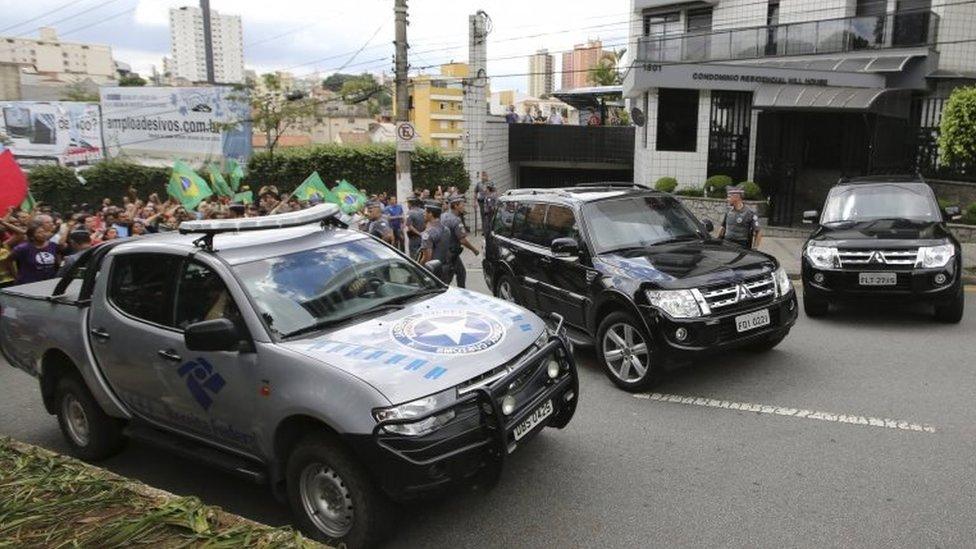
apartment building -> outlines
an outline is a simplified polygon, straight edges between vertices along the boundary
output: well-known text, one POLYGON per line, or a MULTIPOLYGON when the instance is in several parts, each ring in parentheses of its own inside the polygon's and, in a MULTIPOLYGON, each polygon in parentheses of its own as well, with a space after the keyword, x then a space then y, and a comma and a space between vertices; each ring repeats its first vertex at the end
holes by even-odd
MULTIPOLYGON (((181 78, 193 82, 203 82, 207 80, 203 19, 203 12, 199 7, 185 6, 170 9, 171 60, 168 68, 172 78, 181 78)), ((210 10, 214 69, 214 76, 217 83, 243 83, 245 78, 242 25, 240 16, 221 14, 215 10, 210 10)))
POLYGON ((676 176, 681 186, 701 186, 708 176, 724 174, 738 181, 755 180, 771 193, 775 224, 793 224, 800 209, 820 204, 827 187, 842 176, 917 171, 938 172, 937 130, 943 104, 953 88, 976 81, 976 3, 953 0, 718 0, 706 1, 632 0, 631 43, 636 46, 632 68, 625 77, 624 92, 630 106, 644 115, 635 137, 635 181, 647 185, 664 176, 676 176))
POLYGON ((38 38, 8 37, 0 37, 0 63, 9 63, 19 65, 32 74, 42 74, 56 82, 69 83, 90 79, 96 83, 106 83, 116 79, 116 67, 112 55, 111 47, 106 45, 70 42, 60 40, 54 28, 41 28, 38 38))
POLYGON ((604 51, 600 40, 590 40, 585 43, 575 45, 573 50, 562 54, 561 79, 561 90, 568 90, 592 86, 589 71, 596 67, 600 60, 613 53, 604 51))
POLYGON ((547 98, 554 90, 554 57, 545 49, 541 49, 529 57, 528 68, 528 95, 539 98, 547 98))
POLYGON ((464 132, 463 127, 463 80, 469 76, 469 66, 465 63, 451 63, 440 66, 440 76, 422 75, 411 79, 409 88, 410 96, 410 108, 409 119, 415 126, 421 143, 438 147, 446 151, 458 152, 462 150, 464 132))

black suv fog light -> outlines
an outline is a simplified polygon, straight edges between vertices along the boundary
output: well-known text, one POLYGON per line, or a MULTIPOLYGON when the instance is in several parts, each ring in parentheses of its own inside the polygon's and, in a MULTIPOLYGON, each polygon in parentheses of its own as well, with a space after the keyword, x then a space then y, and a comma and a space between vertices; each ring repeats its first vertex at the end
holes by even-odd
POLYGON ((825 279, 824 275, 821 273, 815 273, 813 277, 814 281, 819 284, 823 284, 825 279))
POLYGON ((947 280, 947 276, 943 273, 938 273, 940 274, 935 275, 934 280, 936 284, 941 285, 945 284, 947 280))
POLYGON ((679 341, 684 341, 688 338, 688 333, 687 329, 683 327, 679 327, 675 332, 675 338, 679 341))

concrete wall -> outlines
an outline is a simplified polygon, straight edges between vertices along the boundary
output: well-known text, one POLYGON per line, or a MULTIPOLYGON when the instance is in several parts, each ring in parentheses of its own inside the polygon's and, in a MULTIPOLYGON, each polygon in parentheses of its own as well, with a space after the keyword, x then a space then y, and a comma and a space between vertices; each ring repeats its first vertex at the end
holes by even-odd
POLYGON ((657 151, 658 89, 650 89, 646 96, 635 100, 637 104, 646 114, 646 123, 644 127, 638 127, 635 133, 635 149, 634 182, 640 185, 651 186, 660 178, 667 176, 677 178, 680 188, 702 187, 707 177, 709 126, 711 90, 702 90, 699 97, 697 145, 696 152, 657 151))
POLYGON ((21 88, 20 67, 15 64, 0 63, 0 100, 9 101, 21 100, 21 88))

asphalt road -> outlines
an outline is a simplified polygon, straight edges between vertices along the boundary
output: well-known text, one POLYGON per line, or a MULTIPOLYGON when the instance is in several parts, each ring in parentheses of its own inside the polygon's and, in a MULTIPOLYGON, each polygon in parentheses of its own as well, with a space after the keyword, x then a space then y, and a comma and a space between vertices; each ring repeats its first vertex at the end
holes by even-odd
MULTIPOLYGON (((470 491, 401 508, 392 547, 642 547, 665 546, 734 547, 976 547, 976 292, 967 293, 968 316, 957 326, 938 325, 921 311, 846 310, 819 321, 802 317, 790 336, 775 350, 763 355, 735 353, 677 372, 650 398, 638 398, 615 389, 599 370, 591 353, 580 352, 581 402, 575 419, 564 431, 548 430, 512 457, 499 485, 487 492, 470 491)), ((241 515, 274 525, 289 523, 289 512, 263 488, 139 444, 131 444, 125 452, 104 464, 107 468, 177 494, 192 494, 241 515)), ((59 451, 65 450, 55 419, 45 414, 33 379, 0 363, 0 433, 59 451)))

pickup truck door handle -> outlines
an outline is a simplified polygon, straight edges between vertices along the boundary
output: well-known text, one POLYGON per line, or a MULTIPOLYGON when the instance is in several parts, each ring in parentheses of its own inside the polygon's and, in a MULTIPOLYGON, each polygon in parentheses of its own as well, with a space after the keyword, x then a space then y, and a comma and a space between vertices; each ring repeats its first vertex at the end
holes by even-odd
POLYGON ((172 350, 159 350, 157 352, 159 356, 167 360, 177 362, 181 360, 181 356, 172 350))
POLYGON ((110 335, 107 331, 102 328, 96 328, 90 330, 91 335, 98 339, 102 340, 106 340, 110 339, 110 335))

